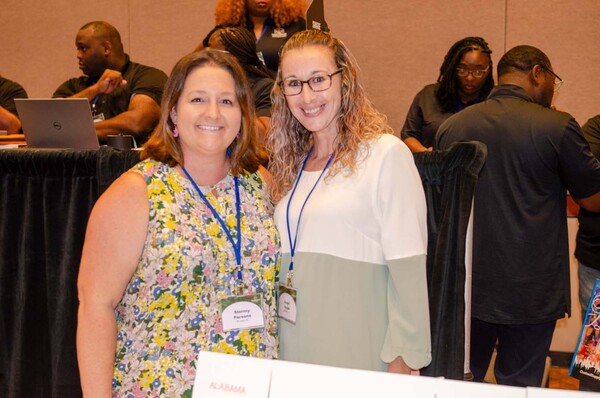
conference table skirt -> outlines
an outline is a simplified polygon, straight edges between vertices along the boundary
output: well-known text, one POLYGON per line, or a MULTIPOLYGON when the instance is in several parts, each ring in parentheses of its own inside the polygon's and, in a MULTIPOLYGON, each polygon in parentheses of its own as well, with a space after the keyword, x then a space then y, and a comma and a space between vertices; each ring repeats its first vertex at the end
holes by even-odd
POLYGON ((0 149, 0 393, 1 397, 81 397, 75 342, 78 300, 76 281, 87 221, 92 207, 99 196, 116 177, 139 161, 139 153, 134 151, 120 151, 106 147, 96 151, 14 149, 0 149))

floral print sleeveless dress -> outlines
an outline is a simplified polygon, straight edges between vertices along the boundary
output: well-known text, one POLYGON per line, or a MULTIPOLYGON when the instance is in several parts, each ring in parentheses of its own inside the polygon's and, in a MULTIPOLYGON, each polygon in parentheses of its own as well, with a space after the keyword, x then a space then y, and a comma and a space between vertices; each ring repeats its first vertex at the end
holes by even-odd
MULTIPOLYGON (((139 264, 116 310, 118 332, 113 387, 113 397, 144 397, 148 396, 191 397, 197 357, 200 350, 265 358, 277 358, 278 352, 275 289, 275 282, 279 271, 280 253, 279 236, 273 222, 273 210, 265 182, 258 173, 239 175, 239 183, 241 203, 242 271, 245 294, 261 293, 265 324, 265 328, 224 332, 222 326, 219 301, 235 294, 236 278, 236 262, 232 245, 211 211, 202 200, 191 183, 175 169, 156 161, 148 159, 133 167, 133 171, 141 174, 146 179, 149 201, 149 221, 148 232, 139 264)), ((214 186, 199 188, 226 223, 233 237, 237 242, 235 187, 233 177, 229 174, 214 186)))

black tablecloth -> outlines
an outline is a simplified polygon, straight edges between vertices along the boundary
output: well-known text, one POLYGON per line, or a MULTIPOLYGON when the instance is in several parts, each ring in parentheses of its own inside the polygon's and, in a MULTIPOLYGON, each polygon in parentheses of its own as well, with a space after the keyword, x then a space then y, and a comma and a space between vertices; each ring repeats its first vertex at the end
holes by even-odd
MULTIPOLYGON (((120 151, 105 147, 97 151, 82 151, 15 149, 0 150, 0 397, 81 397, 75 340, 78 302, 76 280, 88 217, 97 198, 119 175, 139 161, 139 153, 134 151, 120 151)), ((464 355, 464 240, 474 187, 486 154, 485 147, 478 143, 461 143, 446 151, 416 154, 415 159, 427 194, 429 239, 428 256, 428 274, 432 328, 433 362, 423 373, 428 375, 462 379, 464 355)))
POLYGON ((139 161, 139 153, 134 151, 120 151, 103 146, 99 151, 12 149, 0 150, 0 397, 81 397, 76 354, 75 338, 78 302, 76 280, 88 217, 97 198, 118 176, 139 161))
POLYGON ((451 379, 462 380, 465 376, 464 366, 465 358, 465 323, 466 305, 464 297, 465 293, 465 259, 466 247, 465 242, 475 186, 487 155, 487 147, 478 141, 454 143, 448 150, 416 153, 415 162, 419 171, 427 199, 428 225, 427 269, 432 345, 432 364, 421 370, 421 374, 429 376, 441 376, 451 379))

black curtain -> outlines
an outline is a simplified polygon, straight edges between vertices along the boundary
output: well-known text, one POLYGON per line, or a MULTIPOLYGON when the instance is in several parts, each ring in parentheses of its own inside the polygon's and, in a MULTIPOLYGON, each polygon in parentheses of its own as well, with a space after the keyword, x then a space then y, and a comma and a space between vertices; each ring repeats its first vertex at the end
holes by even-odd
POLYGON ((97 198, 117 176, 139 161, 139 153, 132 151, 119 151, 105 146, 96 151, 14 149, 0 150, 0 397, 81 397, 75 343, 78 299, 76 284, 79 264, 88 217, 97 198))
POLYGON ((414 158, 421 177, 426 196, 428 213, 427 217, 428 223, 427 271, 431 324, 432 348, 432 363, 426 368, 421 370, 421 374, 429 376, 442 376, 446 378, 460 380, 464 379, 465 315, 465 242, 473 195, 478 176, 484 164, 487 153, 487 147, 479 142, 459 142, 452 145, 448 150, 416 153, 414 158))

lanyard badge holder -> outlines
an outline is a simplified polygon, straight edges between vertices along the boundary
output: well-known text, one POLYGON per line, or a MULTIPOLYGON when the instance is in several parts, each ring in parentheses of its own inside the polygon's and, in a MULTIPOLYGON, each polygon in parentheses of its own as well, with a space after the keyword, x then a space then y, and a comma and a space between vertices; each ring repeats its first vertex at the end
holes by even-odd
POLYGON ((293 241, 291 231, 289 219, 290 206, 297 187, 302 175, 303 170, 314 147, 314 145, 309 151, 303 163, 289 198, 286 209, 286 219, 288 236, 290 247, 291 260, 286 278, 286 284, 279 284, 278 316, 283 319, 293 324, 296 324, 297 306, 297 290, 293 286, 294 257, 300 223, 303 211, 309 199, 334 157, 334 153, 332 153, 325 166, 314 185, 309 192, 302 205, 298 216, 297 225, 293 241))
POLYGON ((242 268, 241 261, 241 203, 239 189, 239 181, 238 176, 234 177, 236 201, 237 237, 237 242, 235 241, 223 219, 201 191, 186 169, 182 165, 181 167, 185 174, 190 181, 201 198, 210 210, 227 236, 233 247, 236 259, 236 285, 233 290, 235 294, 222 299, 220 302, 221 318, 224 332, 260 328, 264 328, 264 316, 262 302, 262 294, 258 293, 254 294, 244 294, 244 289, 242 268))
POLYGON ((95 123, 106 120, 105 119, 105 117, 103 113, 98 111, 97 103, 100 96, 96 96, 93 100, 91 104, 91 109, 93 122, 95 123))

